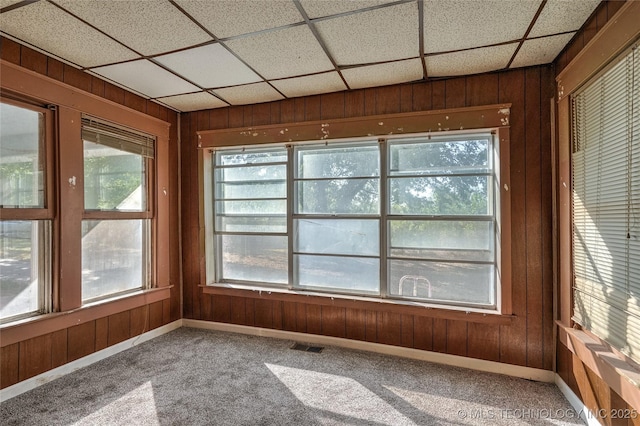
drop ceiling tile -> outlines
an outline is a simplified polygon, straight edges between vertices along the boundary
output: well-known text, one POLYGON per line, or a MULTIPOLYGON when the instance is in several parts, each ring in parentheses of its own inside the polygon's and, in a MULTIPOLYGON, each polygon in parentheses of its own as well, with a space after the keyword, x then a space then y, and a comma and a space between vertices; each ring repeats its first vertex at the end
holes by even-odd
POLYGON ((491 47, 474 49, 458 52, 429 56, 425 57, 428 76, 433 77, 468 75, 492 71, 505 68, 518 45, 516 42, 510 44, 491 47))
POLYGON ((323 93, 327 93, 345 90, 347 89, 344 83, 337 72, 326 73, 313 75, 274 81, 270 82, 287 97, 296 97, 305 96, 323 93))
POLYGON ((575 33, 565 34, 534 39, 525 41, 522 46, 511 65, 512 68, 551 63, 571 39, 575 33))
POLYGON ((143 55, 153 55, 179 49, 212 40, 210 36, 166 0, 142 1, 97 1, 55 0, 59 5, 143 55))
POLYGON ((218 38, 224 38, 283 26, 304 21, 292 0, 270 0, 266 1, 244 0, 219 0, 213 1, 191 0, 177 0, 177 4, 193 17, 218 38))
POLYGON ((409 60, 366 66, 342 70, 342 73, 348 84, 353 89, 388 85, 418 80, 423 78, 422 64, 420 59, 409 60))
POLYGON ((92 71, 100 75, 132 89, 152 98, 161 97, 185 93, 195 92, 201 89, 193 85, 169 72, 147 60, 139 60, 130 62, 95 68, 92 71))
POLYGON ((391 7, 320 21, 315 24, 320 35, 334 59, 340 65, 351 65, 402 59, 419 56, 419 28, 417 3, 408 3, 391 7))
POLYGON ((179 74, 203 87, 212 88, 237 85, 262 81, 259 76, 221 45, 217 43, 157 57, 156 60, 179 74))
POLYGON ((226 45, 230 48, 266 79, 274 79, 302 75, 331 70, 333 66, 309 28, 305 25, 245 37, 228 41, 226 45))
POLYGON ((600 0, 549 0, 546 4, 531 31, 528 37, 536 37, 570 31, 575 31, 581 28, 584 23, 600 2, 600 0))
POLYGON ((220 89, 215 90, 215 93, 233 105, 239 105, 259 103, 284 99, 279 93, 268 84, 263 82, 264 83, 259 83, 220 89))
POLYGON ((59 57, 83 67, 89 67, 133 59, 137 57, 135 53, 53 5, 43 0, 35 3, 0 14, 0 27, 2 31, 14 37, 59 57))
POLYGON ((362 9, 392 2, 395 0, 352 0, 348 1, 340 0, 302 0, 300 2, 308 16, 311 19, 328 16, 362 9))
POLYGON ((425 53, 445 52, 483 46, 521 39, 525 34, 540 5, 541 0, 494 0, 480 1, 458 0, 424 0, 424 33, 425 53))
POLYGON ((198 93, 186 94, 168 97, 158 98, 157 100, 165 104, 182 112, 187 112, 208 109, 223 107, 229 105, 207 92, 200 92, 198 93))

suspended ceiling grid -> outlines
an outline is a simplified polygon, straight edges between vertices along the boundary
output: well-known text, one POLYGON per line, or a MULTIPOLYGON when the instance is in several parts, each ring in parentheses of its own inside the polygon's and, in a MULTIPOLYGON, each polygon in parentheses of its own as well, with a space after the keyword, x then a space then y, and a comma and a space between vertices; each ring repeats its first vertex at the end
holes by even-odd
POLYGON ((182 112, 236 105, 251 104, 309 95, 452 76, 473 74, 550 63, 559 53, 597 7, 598 0, 187 0, 0 0, 0 34, 152 100, 182 112))

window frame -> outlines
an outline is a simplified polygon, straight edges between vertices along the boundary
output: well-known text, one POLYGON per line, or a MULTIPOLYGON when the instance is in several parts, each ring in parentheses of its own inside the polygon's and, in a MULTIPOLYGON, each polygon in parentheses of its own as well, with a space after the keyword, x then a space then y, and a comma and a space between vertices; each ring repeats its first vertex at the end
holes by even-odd
POLYGON ((38 278, 39 276, 37 310, 14 315, 0 319, 1 324, 9 323, 51 312, 53 308, 53 298, 52 289, 56 287, 57 280, 53 270, 57 260, 55 251, 52 250, 54 237, 55 206, 56 200, 54 172, 54 151, 55 141, 54 132, 55 108, 2 92, 0 96, 0 102, 5 104, 43 114, 44 122, 42 152, 44 157, 42 161, 44 169, 43 176, 43 207, 8 207, 0 206, 0 221, 25 221, 38 222, 38 278))
MULTIPOLYGON (((373 309, 389 309, 383 307, 400 306, 410 311, 414 307, 419 309, 419 315, 457 318, 457 311, 462 311, 468 320, 484 322, 484 315, 494 314, 506 319, 512 314, 511 273, 511 231, 510 220, 509 115, 511 103, 484 106, 377 116, 260 126, 244 128, 198 131, 198 140, 201 184, 200 193, 202 198, 200 216, 204 229, 204 245, 205 270, 200 287, 205 294, 222 294, 249 297, 253 294, 263 294, 266 290, 277 300, 288 300, 292 298, 307 303, 310 299, 321 305, 331 299, 331 304, 359 300, 363 303, 371 301, 373 309), (400 137, 424 133, 435 135, 451 129, 442 129, 439 123, 451 119, 452 127, 464 129, 456 133, 468 133, 489 132, 494 134, 496 142, 500 147, 498 161, 493 171, 500 180, 500 194, 501 204, 495 213, 500 219, 500 239, 495 246, 496 272, 500 278, 500 290, 496 295, 496 307, 492 309, 478 308, 466 306, 434 304, 422 301, 385 298, 384 299, 332 292, 327 293, 311 290, 305 291, 295 288, 278 288, 216 282, 212 258, 215 248, 211 242, 213 236, 210 209, 212 199, 211 158, 212 152, 209 148, 240 148, 251 145, 287 144, 312 140, 332 143, 347 139, 357 141, 394 135, 400 137), (326 130, 328 126, 333 132, 329 135, 326 130)), ((501 321, 496 318, 488 321, 501 321)))

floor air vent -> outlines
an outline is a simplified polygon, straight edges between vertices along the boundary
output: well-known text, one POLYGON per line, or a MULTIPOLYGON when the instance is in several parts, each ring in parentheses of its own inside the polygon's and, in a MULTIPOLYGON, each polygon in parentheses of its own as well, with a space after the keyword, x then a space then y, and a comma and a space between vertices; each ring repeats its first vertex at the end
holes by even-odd
POLYGON ((310 346, 303 344, 299 343, 295 343, 291 348, 292 349, 300 351, 310 352, 315 353, 320 353, 325 348, 316 346, 310 346))

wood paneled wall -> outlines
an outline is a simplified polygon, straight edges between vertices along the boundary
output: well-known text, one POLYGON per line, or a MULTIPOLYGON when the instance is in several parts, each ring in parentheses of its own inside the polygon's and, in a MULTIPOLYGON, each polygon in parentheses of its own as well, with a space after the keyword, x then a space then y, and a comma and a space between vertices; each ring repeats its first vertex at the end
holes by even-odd
POLYGON ((554 70, 549 65, 504 72, 311 96, 268 103, 195 112, 182 115, 182 188, 184 317, 335 336, 441 352, 550 370, 554 358, 552 305, 551 186, 550 99, 554 94, 554 70), (432 110, 492 104, 511 103, 511 170, 513 289, 514 318, 510 325, 499 325, 387 312, 383 307, 373 310, 309 304, 302 295, 299 302, 270 300, 248 297, 203 294, 199 285, 204 284, 203 231, 199 222, 198 155, 196 131, 404 112, 432 110))
POLYGON ((6 387, 132 337, 181 318, 181 310, 179 233, 178 136, 178 114, 170 110, 38 52, 0 36, 0 55, 2 59, 96 95, 170 123, 170 194, 170 282, 173 286, 170 299, 145 305, 91 321, 2 347, 0 355, 0 388, 6 387))

